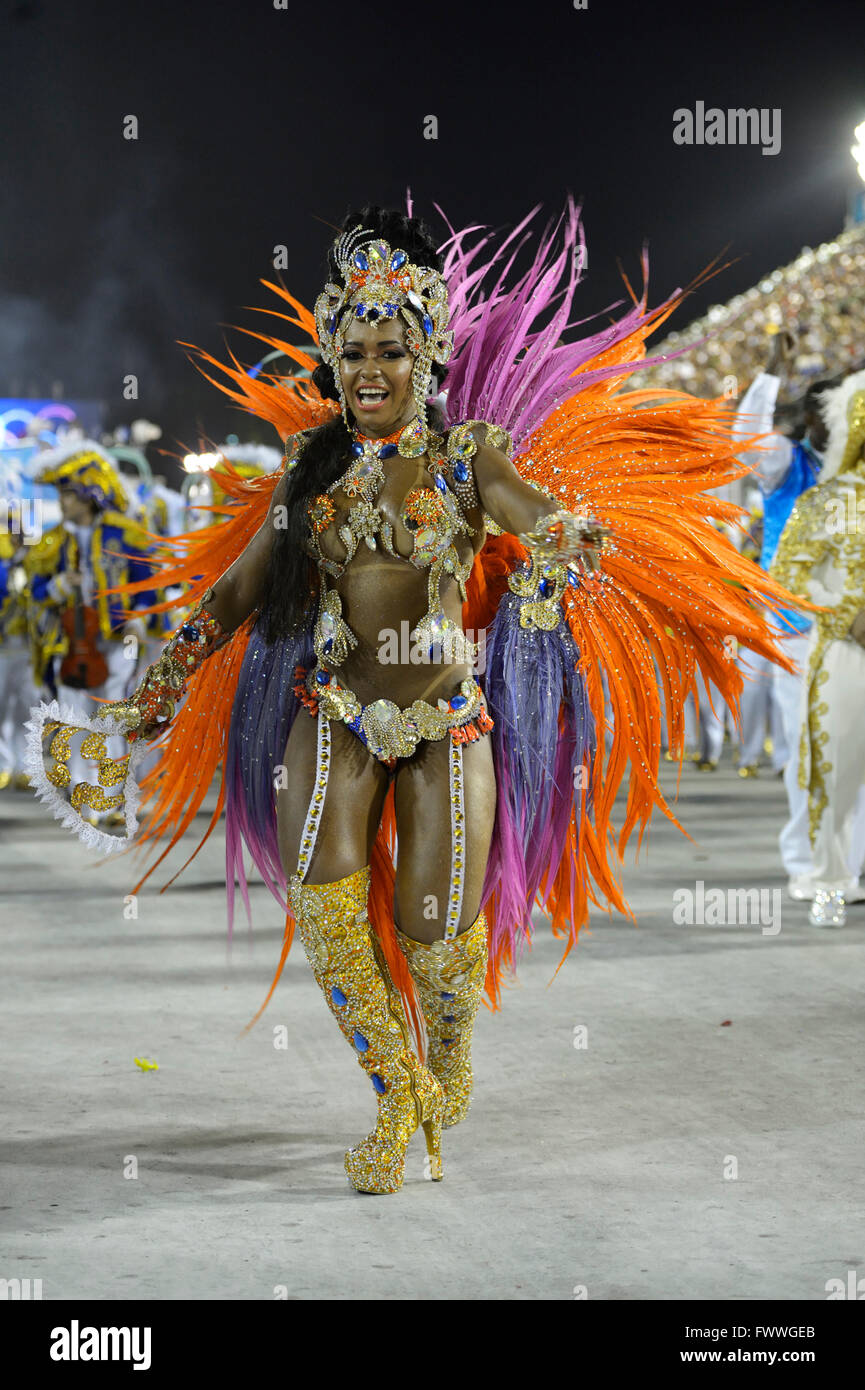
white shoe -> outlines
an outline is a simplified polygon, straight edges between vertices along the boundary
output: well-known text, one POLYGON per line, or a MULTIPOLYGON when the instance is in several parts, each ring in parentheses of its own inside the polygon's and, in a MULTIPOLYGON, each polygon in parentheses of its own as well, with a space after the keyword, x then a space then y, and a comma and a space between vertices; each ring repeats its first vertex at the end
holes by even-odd
POLYGON ((846 910, 844 894, 837 890, 816 889, 814 899, 809 914, 809 924, 818 927, 842 927, 846 925, 846 910))
POLYGON ((787 889, 788 896, 795 901, 813 901, 816 890, 813 880, 804 875, 789 878, 787 889))
MULTIPOLYGON (((816 890, 815 882, 807 875, 798 875, 790 878, 787 887, 787 893, 790 898, 796 901, 813 901, 816 890)), ((844 900, 847 904, 865 901, 865 889, 858 879, 850 881, 843 891, 844 900)))

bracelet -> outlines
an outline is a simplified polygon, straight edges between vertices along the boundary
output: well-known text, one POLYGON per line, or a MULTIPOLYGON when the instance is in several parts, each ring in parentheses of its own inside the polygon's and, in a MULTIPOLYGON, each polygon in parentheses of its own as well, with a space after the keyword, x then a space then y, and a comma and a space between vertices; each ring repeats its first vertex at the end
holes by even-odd
POLYGON ((606 533, 599 523, 588 517, 575 515, 563 510, 559 510, 542 517, 532 531, 519 534, 518 539, 531 553, 536 560, 582 561, 589 571, 597 570, 599 563, 599 555, 606 533))
POLYGON ((204 605, 213 598, 213 589, 209 588, 199 603, 170 640, 156 662, 149 668, 135 693, 120 705, 104 707, 106 712, 122 718, 130 727, 129 736, 148 738, 159 732, 174 716, 176 703, 184 694, 187 681, 209 656, 225 644, 231 636, 212 613, 205 610, 204 605))

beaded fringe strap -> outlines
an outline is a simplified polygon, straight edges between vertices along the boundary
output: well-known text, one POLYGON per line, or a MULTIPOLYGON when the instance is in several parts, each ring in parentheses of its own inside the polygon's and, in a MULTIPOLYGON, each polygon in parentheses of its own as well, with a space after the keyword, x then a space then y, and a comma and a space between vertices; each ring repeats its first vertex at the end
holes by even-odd
POLYGON ((444 942, 451 942, 456 935, 461 913, 464 889, 465 837, 464 833, 463 746, 461 742, 450 740, 449 783, 451 814, 451 863, 448 907, 444 935, 444 942))
POLYGON ((49 705, 43 702, 31 709, 31 718, 26 724, 26 769, 36 796, 49 807, 53 816, 74 833, 87 847, 103 853, 111 853, 127 848, 138 828, 137 813, 140 802, 140 791, 134 774, 137 767, 150 750, 144 743, 130 745, 128 759, 112 759, 105 756, 104 740, 116 734, 126 739, 126 726, 112 716, 88 717, 54 700, 49 705), (79 798, 83 808, 106 809, 98 804, 98 792, 105 799, 104 787, 96 783, 78 783, 72 786, 67 763, 72 738, 79 731, 85 735, 81 752, 96 763, 100 783, 119 789, 110 799, 110 809, 122 809, 126 823, 126 835, 112 835, 87 822, 69 797, 82 788, 86 791, 79 798), (93 805, 85 799, 87 787, 92 789, 93 805), (47 755, 43 740, 53 734, 47 755), (46 768, 46 755, 55 761, 46 768))
POLYGON ((320 710, 317 717, 317 746, 315 779, 301 839, 297 868, 295 878, 298 885, 302 883, 307 873, 315 846, 324 804, 329 774, 331 754, 331 742, 330 721, 320 710))

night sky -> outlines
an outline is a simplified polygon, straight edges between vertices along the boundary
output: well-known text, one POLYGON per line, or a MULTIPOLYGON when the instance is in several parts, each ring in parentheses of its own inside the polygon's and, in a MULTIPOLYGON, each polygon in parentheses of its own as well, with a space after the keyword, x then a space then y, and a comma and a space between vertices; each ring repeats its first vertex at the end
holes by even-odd
POLYGON ((651 303, 691 279, 728 244, 737 262, 685 304, 670 326, 678 326, 841 229, 856 173, 849 150, 854 126, 865 117, 865 4, 858 0, 765 5, 591 0, 581 11, 570 0, 426 5, 310 3, 275 8, 272 0, 126 0, 120 4, 67 0, 3 0, 0 175, 0 393, 46 391, 60 379, 67 395, 103 398, 111 426, 142 414, 164 425, 167 446, 195 444, 199 433, 220 440, 226 428, 275 443, 266 427, 250 428, 197 374, 176 343, 179 338, 221 352, 223 323, 256 323, 243 306, 267 303, 273 246, 285 242, 291 259, 284 280, 309 306, 320 289, 329 231, 316 218, 337 223, 350 205, 372 200, 400 206, 410 184, 417 210, 444 234, 432 205, 438 200, 452 221, 510 226, 536 202, 556 213, 569 190, 583 203, 589 270, 577 304, 581 315, 598 311, 622 293, 616 259, 635 277, 642 242, 649 242, 651 303), (762 155, 759 146, 677 146, 673 140, 673 111, 705 106, 781 108, 782 146, 777 156, 762 155), (120 383, 129 371, 140 377, 139 402, 123 402, 120 383), (127 114, 138 119, 139 139, 122 138, 127 114), (424 139, 424 117, 438 118, 438 140, 424 139))

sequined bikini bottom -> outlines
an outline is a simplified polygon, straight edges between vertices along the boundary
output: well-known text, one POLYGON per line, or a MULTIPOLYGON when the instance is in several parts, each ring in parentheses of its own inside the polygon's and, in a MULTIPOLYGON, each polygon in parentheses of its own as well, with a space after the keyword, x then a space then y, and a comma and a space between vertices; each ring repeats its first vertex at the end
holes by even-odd
POLYGON ((472 742, 493 729, 494 723, 487 710, 483 692, 475 677, 463 679, 458 693, 447 700, 441 699, 434 705, 418 699, 405 709, 383 698, 364 706, 352 690, 342 685, 332 673, 318 665, 308 670, 301 665, 296 668, 295 693, 312 716, 321 711, 327 719, 343 721, 379 761, 392 769, 399 758, 410 757, 422 740, 436 741, 449 735, 455 745, 472 742))

